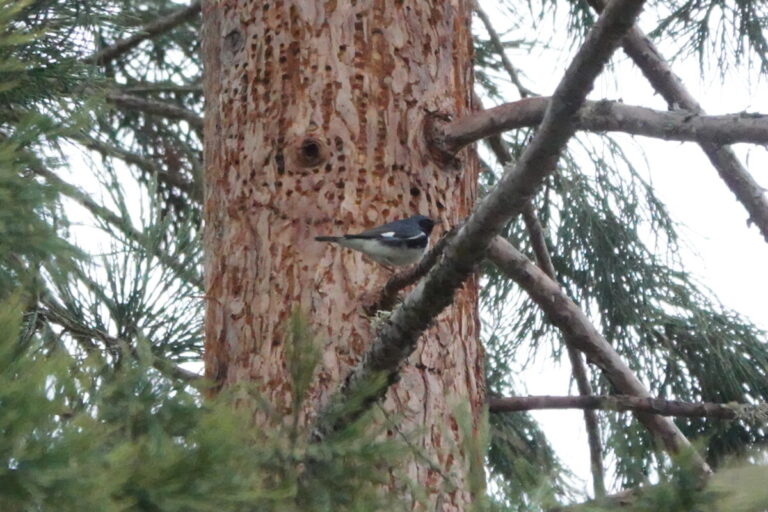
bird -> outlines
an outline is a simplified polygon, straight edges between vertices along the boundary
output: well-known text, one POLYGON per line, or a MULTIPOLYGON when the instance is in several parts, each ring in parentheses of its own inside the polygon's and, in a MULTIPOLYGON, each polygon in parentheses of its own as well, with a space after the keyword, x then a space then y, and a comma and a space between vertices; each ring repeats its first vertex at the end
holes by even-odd
POLYGON ((393 221, 356 234, 345 234, 341 236, 315 236, 316 241, 337 243, 342 246, 364 253, 376 262, 384 265, 397 266, 403 266, 413 264, 420 260, 428 245, 429 236, 435 224, 433 220, 423 215, 416 215, 409 218, 393 221))

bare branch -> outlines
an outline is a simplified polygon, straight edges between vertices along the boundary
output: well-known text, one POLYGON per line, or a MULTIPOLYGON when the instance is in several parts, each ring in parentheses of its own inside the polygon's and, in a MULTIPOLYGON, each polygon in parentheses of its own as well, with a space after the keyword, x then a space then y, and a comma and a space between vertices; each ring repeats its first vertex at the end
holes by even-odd
POLYGON ((161 250, 148 243, 146 236, 135 228, 126 220, 92 200, 88 194, 61 179, 54 173, 40 166, 33 166, 30 170, 53 185, 63 194, 79 203, 95 216, 120 230, 126 237, 143 247, 151 250, 160 262, 175 272, 177 276, 199 288, 203 288, 201 277, 188 265, 183 264, 161 250))
POLYGON ((732 419, 759 414, 765 415, 768 410, 768 405, 724 404, 705 402, 693 403, 655 398, 620 395, 606 395, 602 396, 531 396, 509 397, 502 398, 496 397, 488 398, 489 412, 497 413, 549 409, 574 409, 618 411, 632 411, 667 416, 690 417, 704 417, 724 419, 732 419))
MULTIPOLYGON (((589 321, 584 313, 571 299, 566 296, 558 284, 551 279, 508 242, 497 236, 489 246, 488 257, 501 271, 518 283, 539 306, 555 326, 562 331, 568 342, 586 354, 588 360, 599 367, 617 390, 624 394, 641 397, 650 397, 649 392, 616 352, 589 321)), ((637 413, 638 419, 657 437, 661 440, 668 451, 677 454, 681 449, 690 447, 690 443, 671 420, 665 417, 643 413, 637 413)), ((706 463, 701 459, 696 462, 702 474, 708 475, 711 471, 706 463)))
POLYGON ((364 354, 360 364, 347 376, 340 389, 320 412, 312 433, 312 440, 318 441, 350 424, 385 394, 388 388, 397 378, 400 366, 413 351, 419 337, 437 315, 451 303, 453 295, 484 257, 488 245, 510 219, 519 213, 547 175, 553 171, 560 153, 574 132, 571 121, 583 102, 593 83, 626 31, 631 27, 643 4, 642 0, 613 0, 591 30, 557 88, 537 133, 514 167, 508 169, 498 184, 478 205, 448 244, 439 261, 380 329, 369 351, 364 354))
POLYGON ((158 19, 146 25, 134 35, 117 41, 111 45, 104 48, 87 57, 84 61, 98 65, 103 65, 128 52, 137 46, 142 42, 162 34, 193 18, 199 14, 201 9, 201 4, 200 0, 195 0, 189 6, 181 8, 168 15, 158 19))
POLYGON ((511 81, 516 87, 521 97, 535 96, 537 95, 525 87, 521 84, 518 73, 516 69, 508 58, 504 49, 504 47, 498 34, 495 30, 488 16, 480 6, 476 0, 473 9, 480 19, 489 35, 490 40, 501 60, 502 65, 509 76, 511 81))
POLYGON ((124 92, 132 94, 151 93, 176 93, 203 94, 202 84, 198 83, 187 85, 182 85, 171 83, 161 83, 141 82, 128 85, 115 85, 116 88, 124 92))
POLYGON ((134 109, 148 114, 171 119, 182 120, 188 122, 193 129, 199 133, 202 133, 203 123, 203 118, 196 113, 181 107, 163 101, 146 99, 136 96, 115 91, 106 92, 106 99, 115 105, 127 109, 134 109))
MULTIPOLYGON (((596 415, 593 410, 584 409, 583 413, 588 440, 594 492, 597 498, 605 496, 605 482, 602 455, 602 443, 600 437, 599 423, 596 415)), ((534 251, 539 266, 553 282, 557 282, 555 270, 546 242, 543 228, 534 210, 531 201, 525 207, 522 214, 534 251)), ((587 369, 582 357, 568 337, 564 335, 564 339, 574 378, 577 384, 577 388, 581 396, 590 396, 593 392, 588 376, 587 369)))
MULTIPOLYGON (((623 41, 624 50, 640 69, 656 91, 662 95, 671 108, 682 108, 698 114, 704 114, 703 109, 685 87, 680 78, 676 76, 653 43, 638 27, 634 26, 627 34, 623 41)), ((722 179, 746 209, 750 216, 750 220, 758 226, 764 238, 768 243, 768 196, 740 162, 731 148, 712 142, 705 142, 700 145, 722 179)), ((605 4, 603 0, 589 0, 590 5, 600 13, 605 4)))
MULTIPOLYGON (((690 111, 663 112, 643 107, 627 105, 619 102, 605 100, 601 101, 587 101, 575 117, 576 129, 597 132, 615 131, 669 140, 723 143, 746 142, 760 144, 768 143, 768 115, 749 113, 741 113, 717 116, 706 116, 690 111)), ((465 116, 443 126, 438 141, 440 148, 450 153, 455 153, 465 146, 491 135, 519 128, 537 126, 542 120, 550 99, 546 97, 536 97, 505 104, 465 116)))

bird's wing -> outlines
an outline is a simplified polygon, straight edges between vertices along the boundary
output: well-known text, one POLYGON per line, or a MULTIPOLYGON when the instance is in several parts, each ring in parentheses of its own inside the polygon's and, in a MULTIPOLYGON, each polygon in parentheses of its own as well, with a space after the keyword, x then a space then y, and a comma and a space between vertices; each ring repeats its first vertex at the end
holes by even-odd
POLYGON ((344 237, 348 238, 370 239, 387 238, 418 238, 425 234, 416 223, 402 223, 402 221, 394 221, 362 232, 357 234, 349 234, 344 237))

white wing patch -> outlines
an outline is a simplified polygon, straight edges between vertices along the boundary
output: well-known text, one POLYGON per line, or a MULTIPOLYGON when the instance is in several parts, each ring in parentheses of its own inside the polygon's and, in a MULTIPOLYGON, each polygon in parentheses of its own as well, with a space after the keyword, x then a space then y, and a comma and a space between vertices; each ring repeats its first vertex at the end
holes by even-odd
POLYGON ((418 233, 418 234, 411 237, 406 238, 405 240, 414 240, 426 237, 426 234, 423 232, 418 233))
POLYGON ((386 238, 392 238, 395 236, 395 232, 393 231, 389 231, 391 232, 384 232, 380 234, 381 237, 386 238))

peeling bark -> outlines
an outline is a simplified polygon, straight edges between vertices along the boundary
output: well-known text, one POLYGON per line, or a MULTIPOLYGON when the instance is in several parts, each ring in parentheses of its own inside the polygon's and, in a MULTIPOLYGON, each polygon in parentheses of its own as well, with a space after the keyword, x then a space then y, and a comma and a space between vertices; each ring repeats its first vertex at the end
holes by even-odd
MULTIPOLYGON (((278 411, 291 414, 290 383, 284 364, 284 329, 292 309, 299 306, 323 342, 322 360, 300 421, 308 424, 369 347, 375 335, 360 298, 381 288, 389 272, 356 252, 312 240, 315 235, 358 231, 420 212, 437 220, 435 237, 467 215, 476 198, 477 160, 471 151, 460 152, 461 170, 454 170, 433 159, 422 137, 427 117, 434 115, 460 117, 471 111, 472 49, 469 0, 410 2, 359 1, 351 4, 333 2, 231 0, 203 2, 203 21, 206 108, 205 125, 205 185, 206 374, 221 386, 251 381, 278 411)), ((402 431, 422 431, 416 442, 460 487, 441 497, 443 510, 465 510, 470 501, 466 475, 467 462, 453 407, 468 401, 477 418, 484 405, 482 353, 478 340, 477 285, 472 280, 457 294, 452 307, 440 316, 400 372, 400 380, 390 389, 383 407, 398 415, 402 431)), ((442 477, 430 466, 414 457, 406 469, 408 475, 426 487, 433 505, 442 491, 442 477)))

